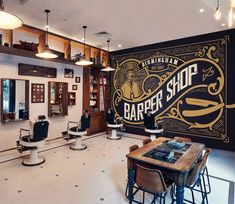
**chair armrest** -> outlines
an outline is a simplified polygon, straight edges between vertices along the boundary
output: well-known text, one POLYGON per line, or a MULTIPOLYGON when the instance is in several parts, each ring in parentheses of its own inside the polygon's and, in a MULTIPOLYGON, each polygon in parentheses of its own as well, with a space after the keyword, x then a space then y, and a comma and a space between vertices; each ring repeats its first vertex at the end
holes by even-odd
POLYGON ((28 129, 20 128, 20 131, 26 131, 30 132, 30 130, 28 129))
POLYGON ((80 122, 74 121, 68 121, 68 123, 78 123, 80 122))
POLYGON ((77 127, 79 127, 79 122, 75 121, 68 121, 67 126, 67 130, 69 130, 69 125, 72 124, 77 124, 77 127))
POLYGON ((22 131, 27 132, 28 132, 30 136, 30 130, 28 129, 20 128, 20 134, 19 139, 23 138, 22 137, 22 131))

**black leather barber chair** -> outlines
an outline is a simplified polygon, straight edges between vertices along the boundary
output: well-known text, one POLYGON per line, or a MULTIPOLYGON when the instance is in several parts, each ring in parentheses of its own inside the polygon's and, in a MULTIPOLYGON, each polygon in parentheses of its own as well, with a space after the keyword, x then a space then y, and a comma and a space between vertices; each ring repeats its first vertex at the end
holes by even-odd
POLYGON ((69 121, 67 124, 67 132, 63 133, 63 138, 68 141, 73 140, 75 141, 71 144, 70 149, 75 150, 83 150, 87 148, 87 146, 86 145, 82 143, 82 136, 86 135, 87 134, 87 130, 90 126, 90 116, 82 115, 80 122, 81 123, 77 122, 69 121), (71 127, 69 126, 76 124, 75 126, 71 127))
POLYGON ((111 135, 109 135, 108 134, 107 139, 113 140, 117 140, 121 139, 120 135, 117 134, 117 129, 118 129, 122 130, 123 126, 122 120, 121 118, 115 117, 115 114, 112 108, 110 108, 107 110, 106 117, 107 128, 110 128, 111 130, 111 135))
POLYGON ((38 119, 33 125, 32 132, 31 134, 31 130, 22 128, 21 127, 20 132, 19 141, 17 141, 17 150, 21 153, 24 151, 30 150, 30 153, 28 157, 22 161, 22 164, 28 166, 33 166, 41 164, 45 162, 45 160, 43 157, 39 157, 38 152, 38 148, 44 145, 45 143, 45 139, 47 138, 48 134, 49 123, 44 115, 40 115, 39 117, 38 115, 38 119))
POLYGON ((115 115, 112 109, 109 109, 106 114, 106 120, 107 124, 116 124, 115 117, 115 115))
POLYGON ((150 138, 152 141, 156 139, 156 136, 160 134, 161 135, 163 134, 164 130, 161 123, 162 123, 162 121, 158 123, 156 121, 155 123, 155 118, 154 114, 150 114, 146 113, 148 114, 144 114, 144 122, 145 132, 150 133, 150 138))

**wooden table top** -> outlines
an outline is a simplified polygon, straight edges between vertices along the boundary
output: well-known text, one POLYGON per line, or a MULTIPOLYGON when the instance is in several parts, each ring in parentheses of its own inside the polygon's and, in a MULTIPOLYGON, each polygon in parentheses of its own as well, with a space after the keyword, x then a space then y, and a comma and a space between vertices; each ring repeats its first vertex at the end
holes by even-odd
POLYGON ((205 146, 201 143, 188 142, 188 144, 192 144, 191 145, 187 150, 185 153, 184 151, 182 155, 174 164, 170 163, 151 158, 144 156, 142 156, 156 147, 167 140, 172 140, 171 138, 161 137, 160 137, 155 140, 126 155, 128 159, 130 159, 138 161, 162 168, 171 170, 183 173, 188 172, 191 168, 192 166, 200 157, 205 146))

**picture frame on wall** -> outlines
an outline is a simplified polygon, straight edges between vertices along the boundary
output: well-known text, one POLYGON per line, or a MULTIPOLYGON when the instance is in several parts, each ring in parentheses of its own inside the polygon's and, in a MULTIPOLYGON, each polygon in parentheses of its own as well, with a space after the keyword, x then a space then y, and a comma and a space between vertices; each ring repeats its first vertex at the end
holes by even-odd
POLYGON ((31 86, 31 103, 44 103, 45 101, 45 84, 36 83, 32 83, 31 86))
POLYGON ((77 85, 72 85, 72 90, 77 90, 77 85))
POLYGON ((64 77, 67 78, 74 78, 74 70, 73 69, 69 69, 65 68, 64 71, 64 77))
POLYGON ((80 83, 80 77, 75 77, 75 83, 80 83))
POLYGON ((0 45, 2 45, 2 34, 0 34, 0 45))

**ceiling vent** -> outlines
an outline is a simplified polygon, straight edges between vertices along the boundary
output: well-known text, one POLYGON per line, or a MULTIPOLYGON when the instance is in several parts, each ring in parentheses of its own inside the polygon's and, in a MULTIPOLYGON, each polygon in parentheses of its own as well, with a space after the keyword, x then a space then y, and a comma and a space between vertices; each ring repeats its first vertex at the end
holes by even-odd
POLYGON ((106 38, 111 36, 111 34, 105 31, 103 31, 101 32, 95 33, 95 35, 101 37, 102 38, 106 38))
POLYGON ((17 4, 18 3, 21 5, 25 4, 28 0, 17 0, 17 4))

